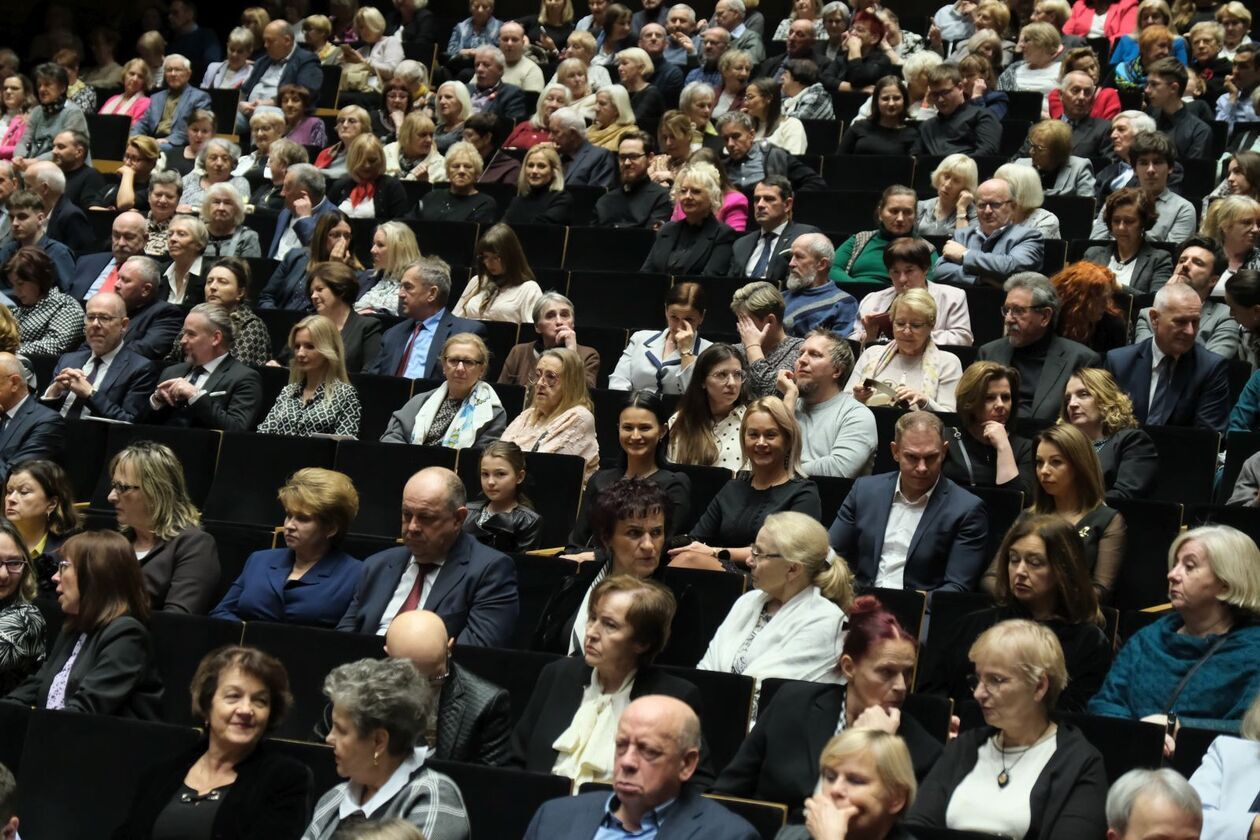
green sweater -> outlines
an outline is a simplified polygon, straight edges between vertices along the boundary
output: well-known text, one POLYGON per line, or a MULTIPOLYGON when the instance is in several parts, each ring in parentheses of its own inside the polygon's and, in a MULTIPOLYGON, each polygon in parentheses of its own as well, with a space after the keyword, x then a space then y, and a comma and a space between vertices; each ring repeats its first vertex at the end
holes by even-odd
MULTIPOLYGON (((881 227, 866 243, 849 271, 844 270, 852 258, 858 235, 851 236, 836 250, 829 278, 836 283, 870 283, 885 286, 890 284, 888 272, 883 261, 883 252, 891 240, 885 237, 881 227)), ((933 249, 930 266, 934 269, 938 258, 938 253, 933 249)))

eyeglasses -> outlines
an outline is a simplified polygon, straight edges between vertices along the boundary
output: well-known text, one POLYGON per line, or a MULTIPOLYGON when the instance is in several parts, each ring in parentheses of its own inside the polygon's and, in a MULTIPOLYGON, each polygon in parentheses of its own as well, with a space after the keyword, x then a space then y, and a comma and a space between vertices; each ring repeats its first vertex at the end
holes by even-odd
POLYGON ((708 377, 711 381, 718 382, 723 382, 732 381, 738 383, 742 383, 745 379, 745 373, 741 370, 735 370, 733 371, 717 371, 710 373, 708 377))
POLYGON ((1048 308, 1044 306, 1035 306, 1031 307, 1017 306, 1003 306, 1000 310, 1003 317, 1012 316, 1017 318, 1021 318, 1028 314, 1030 311, 1048 308))
POLYGON ((926 322, 918 321, 911 322, 909 321, 899 320, 893 322, 894 329, 901 331, 918 331, 928 326, 926 322))
POLYGON ((619 155, 620 162, 633 162, 646 157, 646 153, 623 153, 619 155))
POLYGON ((120 319, 116 316, 113 316, 101 314, 93 314, 89 313, 85 317, 86 322, 91 323, 99 323, 105 325, 110 324, 120 319))
POLYGON ((72 561, 65 559, 62 560, 57 563, 57 569, 58 573, 63 574, 73 566, 72 561))
POLYGON ((27 565, 27 561, 19 559, 0 561, 0 565, 4 567, 9 574, 21 574, 27 565))
POLYGON ((1043 144, 1033 143, 1035 144, 1030 144, 1029 148, 1031 152, 1038 153, 1044 152, 1048 150, 1047 146, 1043 144))
POLYGON ((528 381, 528 386, 533 387, 541 381, 554 386, 559 382, 559 375, 550 371, 538 371, 536 370, 528 381))
POLYGON ((462 367, 467 368, 474 368, 482 365, 483 361, 474 359, 464 358, 455 358, 447 357, 443 359, 444 363, 454 368, 462 367))
POLYGON ((998 210, 1012 202, 1009 200, 1005 200, 1001 201, 978 201, 974 204, 978 210, 985 211, 998 210))
POLYGON ((750 548, 750 559, 759 562, 766 559, 773 558, 784 558, 783 554, 775 552, 766 552, 755 546, 750 548))
POLYGON ((1000 693, 1011 681, 1011 678, 998 676, 993 674, 979 675, 973 673, 967 677, 966 681, 969 688, 973 693, 977 690, 979 686, 983 685, 987 693, 992 695, 1000 693))
POLYGON ((117 493, 120 495, 130 491, 139 489, 140 485, 128 484, 117 481, 111 481, 109 484, 110 490, 117 493))
POLYGON ((939 99, 944 98, 953 93, 957 86, 952 86, 947 89, 929 90, 928 97, 932 99, 939 99))

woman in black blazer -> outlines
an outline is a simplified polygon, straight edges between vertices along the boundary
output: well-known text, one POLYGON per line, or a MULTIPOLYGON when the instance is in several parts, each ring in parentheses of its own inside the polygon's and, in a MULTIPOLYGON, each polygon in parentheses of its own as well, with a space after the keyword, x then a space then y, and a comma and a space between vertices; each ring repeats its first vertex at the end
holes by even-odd
POLYGON ((43 666, 6 697, 5 701, 42 708, 152 720, 159 720, 162 686, 153 658, 151 638, 146 624, 149 616, 148 598, 139 566, 128 540, 114 532, 93 531, 71 537, 61 548, 63 559, 55 580, 59 604, 65 616, 60 634, 43 666))
POLYGON ((383 146, 374 135, 365 132, 351 142, 347 156, 347 175, 333 183, 327 194, 328 200, 351 218, 371 218, 383 222, 402 218, 410 209, 405 188, 398 179, 385 174, 385 160, 383 146))
POLYGON ((511 225, 567 225, 571 223, 574 203, 572 195, 564 191, 563 167, 558 154, 552 145, 535 145, 527 151, 521 165, 517 186, 517 195, 513 197, 502 219, 504 223, 511 225))
POLYGON ((1111 373, 1099 368, 1083 368, 1075 373, 1067 382, 1059 422, 1076 426, 1093 444, 1102 468, 1106 496, 1127 499, 1145 499, 1155 485, 1158 463, 1158 456, 1153 440, 1140 426, 1133 413, 1131 399, 1118 385, 1111 373))
POLYGON ((1149 244, 1145 238, 1145 232, 1153 226, 1158 216, 1155 206, 1141 189, 1134 188, 1116 190, 1108 196, 1103 206, 1102 217, 1114 241, 1110 244, 1091 247, 1083 255, 1083 260, 1110 268, 1116 275, 1119 284, 1135 294, 1154 294, 1164 285, 1172 274, 1173 266, 1170 254, 1149 244))
POLYGON ((354 374, 370 368, 378 356, 383 329, 380 320, 375 317, 359 315, 353 308, 359 293, 357 274, 349 264, 329 261, 317 264, 311 271, 307 282, 308 296, 316 313, 328 318, 339 328, 345 351, 346 372, 354 374))
POLYGON ((148 840, 154 836, 234 840, 298 840, 309 819, 313 781, 312 773, 303 763, 274 751, 262 739, 281 722, 292 703, 286 670, 278 660, 252 647, 227 646, 208 654, 200 663, 190 686, 195 716, 205 721, 206 737, 190 751, 149 771, 139 784, 126 823, 113 834, 114 840, 148 840))
POLYGON ((726 274, 731 260, 732 247, 737 235, 733 229, 718 221, 715 214, 722 205, 722 191, 716 170, 708 163, 695 163, 684 166, 676 179, 671 195, 683 209, 683 220, 667 222, 660 230, 649 254, 641 268, 641 272, 658 274, 720 276, 726 274))

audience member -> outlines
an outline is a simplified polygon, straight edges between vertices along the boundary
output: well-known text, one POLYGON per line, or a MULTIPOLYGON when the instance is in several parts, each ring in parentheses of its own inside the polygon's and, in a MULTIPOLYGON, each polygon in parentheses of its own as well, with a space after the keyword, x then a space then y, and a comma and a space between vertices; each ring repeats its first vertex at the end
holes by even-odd
POLYGON ((32 397, 26 378, 26 371, 21 361, 10 352, 0 352, 0 415, 3 419, 3 434, 0 438, 0 478, 6 479, 15 466, 27 460, 38 459, 61 460, 65 446, 65 422, 59 414, 41 405, 37 397, 32 397))
POLYGON ((907 186, 893 185, 884 190, 876 207, 875 218, 879 226, 873 230, 861 232, 848 238, 836 251, 830 278, 837 283, 873 283, 881 285, 889 280, 883 260, 883 253, 889 243, 895 239, 914 235, 916 218, 916 192, 907 186))
POLYGON ((152 173, 150 180, 149 196, 150 204, 146 217, 146 240, 144 248, 145 255, 164 260, 168 257, 169 224, 173 220, 182 191, 182 178, 176 170, 162 170, 152 173))
POLYGON ((457 333, 447 340, 440 351, 445 381, 435 389, 417 394, 392 415, 388 427, 381 438, 382 442, 448 446, 452 448, 484 447, 500 437, 507 424, 504 408, 494 390, 482 380, 490 352, 480 337, 470 333, 457 333))
MULTIPOLYGON (((839 149, 839 154, 864 155, 909 155, 919 137, 919 122, 911 120, 911 107, 917 107, 917 103, 911 103, 909 93, 899 77, 891 75, 877 80, 871 98, 871 114, 869 118, 855 121, 852 128, 844 132, 839 149)), ((785 91, 795 79, 790 73, 785 73, 784 85, 785 91)), ((826 96, 827 107, 831 107, 831 99, 826 96)), ((925 114, 921 109, 916 113, 925 114)))
POLYGON ((323 77, 320 68, 320 59, 307 49, 297 46, 293 29, 286 21, 279 20, 266 23, 261 36, 262 55, 255 60, 248 78, 240 87, 240 100, 236 122, 237 133, 247 133, 250 119, 260 106, 279 106, 281 99, 281 88, 290 85, 297 85, 309 91, 321 91, 323 77))
POLYGON ((560 159, 553 146, 547 144, 531 147, 525 152, 517 184, 517 193, 512 199, 501 221, 509 225, 554 225, 567 226, 573 219, 573 195, 564 191, 564 178, 560 159))
POLYGON ((843 334, 856 322, 856 300, 847 292, 836 287, 830 277, 836 253, 829 239, 819 232, 803 232, 791 243, 784 299, 784 326, 793 337, 800 339, 818 328, 843 334))
POLYGON ((214 136, 216 116, 209 110, 199 108, 189 112, 184 120, 185 143, 164 148, 158 140, 159 149, 164 156, 162 159, 166 169, 176 173, 180 176, 182 188, 184 178, 200 167, 201 154, 209 140, 214 136))
POLYGON ((855 364, 844 389, 868 406, 893 405, 936 411, 953 411, 955 406, 955 390, 963 371, 958 357, 937 347, 930 336, 938 316, 935 301, 925 289, 913 289, 895 297, 890 305, 888 314, 893 340, 886 345, 870 344, 855 364))
POLYGON ((936 107, 936 115, 920 124, 920 135, 911 152, 916 155, 938 155, 943 156, 959 153, 971 156, 997 155, 999 148, 1001 128, 998 118, 987 109, 967 102, 961 74, 955 64, 946 63, 930 70, 928 75, 929 101, 936 107))
MULTIPOLYGON (((1222 735, 1214 739, 1189 781, 1190 786, 1203 802, 1203 836, 1211 840, 1221 840, 1243 831, 1250 831, 1256 824, 1256 815, 1249 810, 1254 802, 1253 781, 1257 771, 1256 742, 1260 740, 1260 694, 1252 701, 1243 719, 1239 737, 1222 735)), ((1187 836, 1199 836, 1197 829, 1193 834, 1187 831, 1187 836)), ((1173 773, 1177 780, 1181 782, 1181 777, 1173 773)))
POLYGON ((1010 190, 1011 202, 1010 223, 1038 232, 1047 240, 1057 240, 1062 238, 1059 217, 1044 208, 1045 192, 1037 170, 1030 166, 1010 163, 1000 166, 994 173, 993 179, 1006 182, 1010 190))
POLYGON ((1166 251, 1152 246, 1147 235, 1158 219, 1156 206, 1145 191, 1135 188, 1120 188, 1108 195, 1102 209, 1101 220, 1114 244, 1092 246, 1085 251, 1083 259, 1109 269, 1114 274, 1117 285, 1138 294, 1152 294, 1159 291, 1172 274, 1172 259, 1166 251))
POLYGON ((1210 127, 1191 112, 1182 99, 1187 92, 1187 68, 1175 58, 1163 58, 1148 66, 1145 90, 1146 99, 1158 130, 1169 138, 1178 158, 1196 160, 1211 157, 1212 133, 1210 127))
MULTIPOLYGON (((491 227, 482 234, 475 245, 474 254, 476 273, 466 287, 452 310, 456 316, 484 321, 496 321, 520 324, 528 322, 535 306, 542 296, 542 291, 528 262, 517 236, 508 224, 500 223, 491 227)), ((538 153, 551 151, 545 147, 539 147, 538 153)))
POLYGON ((103 253, 84 254, 75 264, 73 276, 64 288, 75 300, 86 301, 99 292, 113 290, 118 280, 121 267, 130 257, 142 254, 145 243, 145 221, 143 215, 134 211, 123 211, 113 221, 111 227, 111 250, 103 253))
POLYGON ((632 333, 628 343, 609 379, 609 388, 615 390, 650 390, 665 394, 681 394, 688 388, 697 356, 713 343, 697 335, 706 312, 706 296, 702 286, 694 281, 673 284, 665 295, 666 328, 662 331, 642 330, 632 333))
POLYGON ((1073 154, 1072 139, 1072 128, 1061 120, 1048 119, 1035 124, 1029 131, 1028 138, 1030 157, 1020 157, 1015 163, 1035 169, 1044 187, 1044 193, 1048 196, 1064 195, 1086 197, 1093 197, 1095 193, 1095 182, 1090 159, 1073 154))
POLYGON ((956 390, 956 403, 960 425, 947 432, 950 444, 942 472, 953 481, 964 486, 994 486, 1020 490, 1027 496, 1031 495, 1035 481, 1032 444, 1029 440, 1014 433, 1013 422, 1017 413, 1020 375, 1017 369, 991 361, 978 361, 965 370, 956 390))
POLYGON ((290 165, 285 174, 281 191, 284 199, 284 207, 276 221, 276 230, 267 252, 269 258, 283 260, 291 251, 300 250, 311 243, 313 230, 320 217, 334 212, 337 208, 325 197, 326 180, 323 174, 313 165, 303 163, 290 165))
POLYGON ((165 359, 180 333, 186 317, 182 309, 158 297, 157 292, 161 276, 158 262, 147 256, 131 256, 119 267, 115 287, 115 291, 125 304, 129 321, 123 339, 129 350, 153 361, 165 359))
POLYGON ((502 440, 517 443, 525 451, 547 452, 581 456, 585 462, 583 486, 598 470, 599 456, 593 409, 585 379, 584 365, 577 353, 567 348, 556 347, 545 351, 540 355, 526 392, 525 409, 509 423, 502 435, 502 440))
POLYGON ((1250 41, 1248 35, 1248 40, 1239 45, 1231 59, 1232 67, 1230 72, 1224 79, 1224 91, 1215 99, 1215 119, 1232 125, 1238 122, 1255 121, 1256 115, 1255 106, 1252 101, 1256 89, 1260 88, 1260 65, 1257 58, 1260 47, 1250 41))
POLYGON ((717 122, 726 153, 724 170, 730 182, 738 189, 752 187, 769 176, 782 176, 787 178, 796 192, 826 190, 826 182, 809 167, 780 147, 755 142, 755 129, 751 116, 741 111, 732 111, 721 116, 717 122))
MULTIPOLYGON (((489 223, 497 217, 499 211, 493 198, 478 191, 477 185, 484 172, 482 153, 470 142, 458 142, 450 146, 443 163, 447 174, 447 188, 430 191, 421 202, 420 219, 424 221, 447 221, 489 223)), ((469 134, 475 134, 474 128, 469 127, 469 134)))
POLYGON ((1064 72, 1059 81, 1059 87, 1048 95, 1050 118, 1064 121, 1070 132, 1069 147, 1071 155, 1091 162, 1096 172, 1105 166, 1112 148, 1108 138, 1112 127, 1108 119, 1119 112, 1121 106, 1114 88, 1098 88, 1097 68, 1098 58, 1091 50, 1080 54, 1080 61, 1088 63, 1090 71, 1067 68, 1067 53, 1064 59, 1064 72))
POLYGON ((67 92, 70 80, 66 70, 58 64, 48 62, 36 66, 32 74, 34 81, 39 107, 32 107, 26 116, 25 127, 12 155, 14 161, 20 170, 28 162, 39 160, 46 161, 51 159, 54 138, 64 131, 71 130, 89 134, 85 116, 80 106, 67 98, 67 92))
MULTIPOLYGON (((148 107, 140 118, 132 121, 131 136, 142 135, 158 139, 164 153, 186 144, 188 140, 187 127, 188 119, 195 111, 211 109, 211 101, 208 94, 190 85, 192 74, 191 62, 180 54, 170 54, 163 59, 163 84, 150 98, 148 107)), ((258 64, 253 72, 258 72, 258 64)), ((318 89, 318 84, 312 89, 318 89)))
POLYGON ((24 246, 4 262, 4 271, 9 287, 19 331, 21 353, 26 356, 57 356, 78 345, 83 337, 82 311, 77 303, 57 287, 56 267, 50 257, 38 247, 24 246))
POLYGON ((732 245, 732 256, 728 276, 764 280, 778 285, 787 278, 792 245, 798 236, 809 233, 819 233, 818 229, 812 225, 795 222, 792 217, 794 192, 790 181, 783 176, 768 176, 754 186, 754 216, 759 229, 738 238, 732 245))
POLYGON ((1126 499, 1147 499, 1156 481, 1158 455, 1154 443, 1135 418, 1130 397, 1124 393, 1108 371, 1097 368, 1080 368, 1068 380, 1059 418, 1060 424, 1072 424, 1091 442, 1099 458, 1105 495, 1126 499))
POLYGON ((981 183, 976 192, 977 223, 954 232, 952 240, 944 244, 935 275, 936 279, 961 283, 995 283, 1023 272, 1034 272, 1040 269, 1044 254, 1044 238, 1040 231, 1014 222, 1016 212, 1014 195, 1010 183, 999 177, 981 183))
POLYGON ((730 263, 736 232, 717 219, 717 211, 724 205, 718 170, 706 163, 693 163, 686 166, 677 177, 671 195, 677 202, 683 214, 683 219, 666 223, 659 231, 655 242, 640 270, 649 273, 717 276, 725 274, 730 263))
POLYGON ((485 328, 479 323, 452 315, 446 308, 450 293, 451 275, 449 266, 440 258, 425 257, 409 265, 403 273, 400 283, 400 311, 407 319, 386 331, 381 340, 380 353, 369 372, 386 375, 433 379, 437 377, 442 349, 447 339, 454 334, 463 333, 484 334, 485 328))
POLYGON ((468 503, 469 515, 464 519, 463 530, 482 543, 498 550, 514 553, 526 553, 539 547, 543 524, 542 518, 522 489, 527 477, 525 455, 517 444, 500 440, 493 442, 482 450, 478 460, 481 496, 468 503))
POLYGON ((721 467, 737 474, 743 467, 744 455, 740 431, 749 397, 744 384, 747 378, 745 358, 731 345, 719 343, 711 345, 696 358, 693 375, 678 403, 678 410, 670 417, 667 456, 671 463, 721 467))
POLYGON ((87 163, 90 153, 90 141, 87 134, 76 130, 66 130, 55 135, 52 141, 50 160, 59 167, 65 177, 66 185, 64 193, 66 199, 83 210, 100 203, 101 195, 105 188, 105 178, 92 166, 87 163))
MULTIPOLYGON (((1224 358, 1231 359, 1239 355, 1241 341, 1239 325, 1232 316, 1230 308, 1218 295, 1224 284, 1220 283, 1220 277, 1229 275, 1223 255, 1212 238, 1196 235, 1180 243, 1174 253, 1174 271, 1168 282, 1172 284, 1185 284, 1198 293, 1201 303, 1196 343, 1224 358)), ((1140 312, 1135 331, 1135 342, 1151 337, 1150 309, 1146 308, 1140 312)))
POLYGON ((892 283, 889 288, 866 294, 859 305, 859 312, 848 338, 861 342, 893 337, 891 306, 896 298, 915 289, 925 290, 936 304, 935 320, 931 327, 931 341, 938 345, 972 346, 973 342, 970 314, 965 293, 957 287, 927 282, 932 266, 933 249, 929 243, 920 238, 902 237, 891 241, 884 250, 883 261, 892 283))
POLYGON ((975 162, 968 154, 952 153, 943 158, 931 174, 931 183, 937 194, 934 198, 919 200, 916 207, 918 234, 924 236, 941 236, 952 237, 956 231, 965 230, 977 223, 975 204, 975 195, 978 185, 978 176, 975 162))
MULTIPOLYGON (((1176 150, 1172 143, 1164 134, 1154 131, 1145 131, 1133 137, 1129 145, 1129 158, 1137 184, 1155 205, 1156 221, 1146 233, 1151 241, 1176 243, 1183 241, 1194 233, 1196 217, 1194 206, 1190 202, 1168 189, 1169 177, 1176 159, 1176 150)), ((1094 240, 1112 239, 1113 235, 1101 214, 1095 221, 1089 239, 1094 240)), ((1117 178, 1121 186, 1132 185, 1117 178)), ((1117 117, 1117 121, 1124 117, 1123 113, 1117 117)))
POLYGON ((1129 328, 1127 313, 1122 313, 1114 299, 1118 290, 1114 274, 1109 268, 1083 260, 1068 265, 1050 278, 1060 302, 1060 315, 1056 330, 1062 337, 1075 341, 1099 353, 1127 345, 1129 328))
POLYGON ((335 125, 337 140, 319 152, 313 164, 325 178, 331 187, 332 183, 348 174, 348 156, 349 148, 354 139, 371 132, 371 118, 367 111, 359 105, 351 104, 342 107, 338 112, 335 125))
POLYGON ((6 493, 6 518, 0 522, 0 568, 3 572, 0 582, 0 627, 4 628, 0 641, 0 691, 7 695, 36 672, 45 656, 46 638, 45 619, 33 601, 38 594, 37 569, 32 552, 9 513, 9 497, 18 495, 16 486, 14 491, 6 493))
POLYGON ((361 409, 356 389, 349 382, 345 364, 345 353, 339 332, 333 322, 320 315, 310 315, 291 327, 288 340, 290 363, 289 384, 278 394, 274 403, 257 428, 258 434, 278 434, 301 437, 320 435, 330 435, 354 439, 358 434, 361 409))
MULTIPOLYGON (((1199 233, 1218 242, 1227 259, 1226 268, 1220 273, 1226 277, 1233 272, 1245 268, 1260 268, 1260 248, 1256 245, 1260 237, 1260 202, 1248 195, 1231 195, 1212 202, 1204 217, 1199 233)), ((1221 296, 1220 289, 1214 289, 1215 296, 1221 296)))
POLYGON ((63 243, 52 238, 47 229, 47 215, 42 201, 36 193, 26 190, 17 190, 10 195, 7 204, 9 219, 11 223, 11 235, 7 242, 0 246, 0 269, 5 270, 6 286, 9 279, 7 268, 21 248, 40 252, 40 262, 49 261, 54 271, 54 279, 58 286, 68 285, 74 273, 75 257, 73 251, 63 243))
POLYGON ((40 594, 46 596, 54 594, 52 579, 60 559, 58 551, 66 538, 80 529, 81 518, 74 504, 75 493, 66 472, 54 462, 42 458, 18 463, 11 472, 5 487, 4 518, 16 527, 32 561, 40 594))
POLYGON ((197 304, 204 303, 205 268, 202 257, 209 242, 209 231, 199 218, 189 215, 178 215, 169 223, 167 247, 171 261, 162 275, 162 283, 158 293, 168 302, 174 304, 187 311, 197 304))
POLYGON ((653 182, 647 175, 653 146, 651 135, 637 129, 623 134, 618 142, 619 179, 616 186, 597 200, 594 210, 593 225, 603 227, 618 227, 657 228, 667 220, 672 212, 672 205, 667 188, 653 182))
POLYGON ((1144 837, 1159 836, 1174 840, 1198 839, 1208 823, 1206 837, 1214 838, 1205 808, 1196 789, 1175 770, 1168 768, 1155 770, 1138 768, 1125 773, 1111 787, 1106 798, 1107 840, 1137 840, 1144 837))
POLYGON ((783 297, 775 286, 764 281, 755 281, 735 290, 730 307, 736 318, 741 341, 740 347, 747 362, 748 389, 752 398, 776 395, 776 378, 780 371, 793 370, 803 339, 786 335, 783 327, 785 304, 783 297))

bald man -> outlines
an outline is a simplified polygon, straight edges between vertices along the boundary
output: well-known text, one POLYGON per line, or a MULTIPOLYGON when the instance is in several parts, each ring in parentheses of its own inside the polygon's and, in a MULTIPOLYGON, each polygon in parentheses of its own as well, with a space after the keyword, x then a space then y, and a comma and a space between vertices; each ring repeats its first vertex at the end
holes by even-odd
POLYGON ((401 525, 403 546, 382 551, 366 559, 360 583, 337 629, 357 633, 383 635, 396 615, 421 608, 437 613, 460 645, 507 647, 513 635, 519 611, 515 568, 511 558, 476 541, 462 530, 467 513, 465 488, 453 470, 433 466, 415 473, 403 487, 401 525))
POLYGON ((114 220, 111 229, 111 251, 81 255, 75 264, 73 276, 68 286, 62 289, 76 300, 85 301, 101 290, 112 291, 117 283, 118 271, 129 257, 143 255, 147 237, 147 223, 144 215, 134 210, 121 212, 114 220))
POLYGON ((285 20, 275 20, 268 24, 263 31, 263 46, 265 54, 254 63, 250 76, 241 88, 237 119, 237 132, 248 132, 248 120, 259 105, 277 105, 276 99, 279 88, 287 84, 296 84, 304 87, 317 97, 322 87, 323 75, 318 57, 297 45, 291 26, 285 20))
POLYGON ((21 363, 12 353, 0 353, 0 483, 5 482, 12 467, 26 460, 45 459, 60 461, 64 449, 65 423, 61 415, 40 404, 37 399, 31 399, 21 363))
POLYGON ((692 840, 755 840, 760 836, 750 824, 715 802, 704 798, 695 786, 688 784, 695 772, 700 758, 700 722, 694 711, 683 701, 662 695, 649 695, 632 701, 621 715, 616 734, 612 794, 602 791, 549 801, 540 807, 528 827, 524 840, 590 840, 594 838, 638 836, 647 829, 661 827, 654 836, 686 837, 692 840))
POLYGON ((417 669, 440 693, 433 719, 426 722, 426 738, 438 759, 494 766, 504 765, 508 762, 511 721, 510 697, 506 691, 460 667, 451 655, 455 640, 448 636, 444 622, 436 613, 426 610, 414 610, 398 614, 390 624, 385 639, 385 652, 392 657, 409 659, 417 669))

